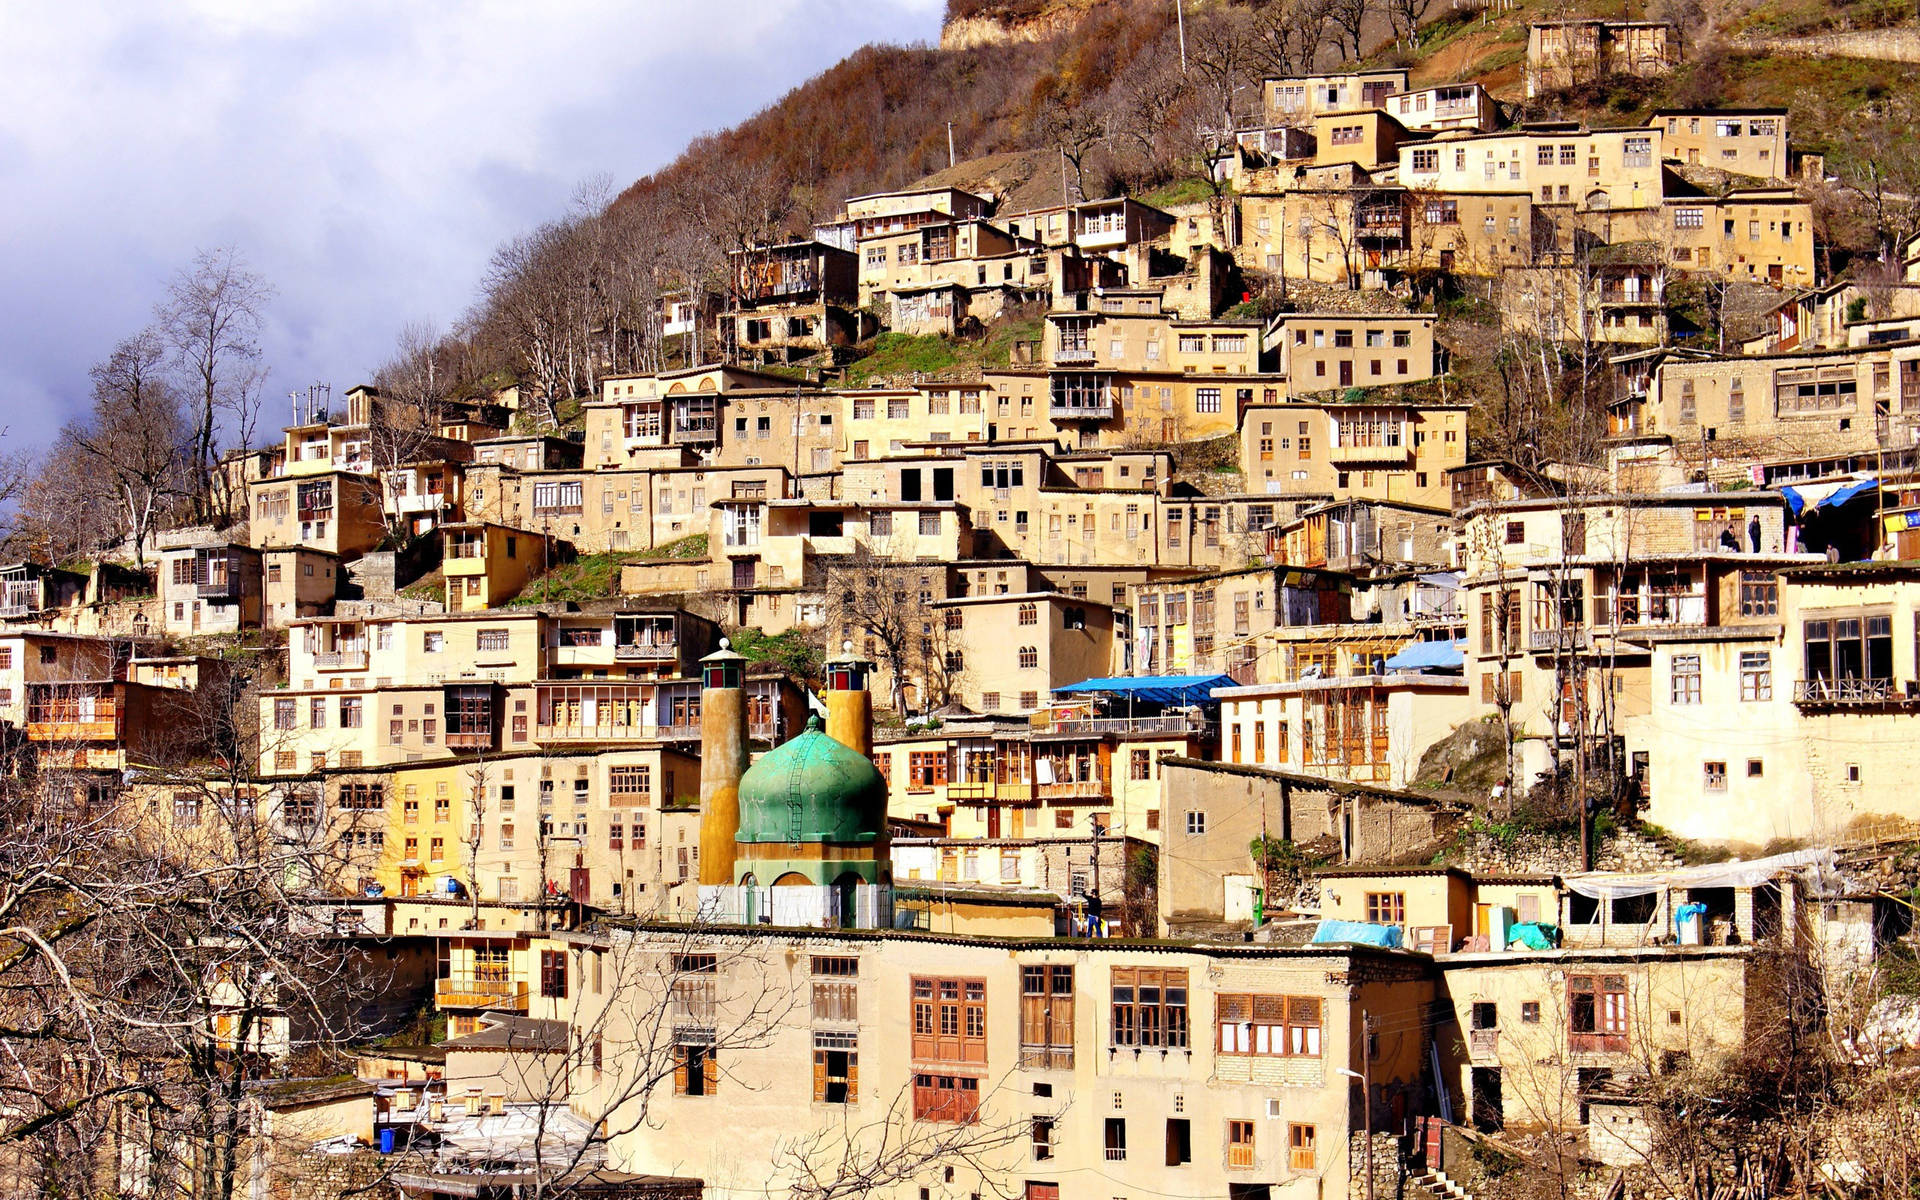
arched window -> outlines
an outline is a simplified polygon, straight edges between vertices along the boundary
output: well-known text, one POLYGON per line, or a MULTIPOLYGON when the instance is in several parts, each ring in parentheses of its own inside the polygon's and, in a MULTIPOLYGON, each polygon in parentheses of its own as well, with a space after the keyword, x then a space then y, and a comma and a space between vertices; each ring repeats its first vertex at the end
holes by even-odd
POLYGON ((1024 603, 1019 606, 1018 613, 1018 624, 1022 626, 1033 626, 1037 624, 1037 605, 1032 603, 1024 603))
POLYGON ((1030 646, 1022 646, 1019 651, 1019 666, 1024 669, 1037 668, 1038 664, 1037 648, 1030 646))

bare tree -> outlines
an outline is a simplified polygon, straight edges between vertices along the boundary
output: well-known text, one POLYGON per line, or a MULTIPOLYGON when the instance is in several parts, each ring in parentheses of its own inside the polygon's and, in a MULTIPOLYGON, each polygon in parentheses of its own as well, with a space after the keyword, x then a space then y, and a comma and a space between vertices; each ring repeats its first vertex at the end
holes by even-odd
POLYGON ((122 532, 131 543, 136 563, 144 566, 147 541, 178 501, 190 498, 206 479, 188 465, 193 436, 182 420, 177 393, 163 375, 164 350, 156 333, 149 330, 121 342, 107 359, 91 369, 94 405, 88 419, 63 428, 61 439, 91 459, 98 477, 110 482, 122 532))
POLYGON ((1373 0, 1329 0, 1326 13, 1331 44, 1348 60, 1358 60, 1363 54, 1362 41, 1366 22, 1373 8, 1373 0))
POLYGON ((1434 4, 1434 0, 1384 0, 1385 13, 1397 40, 1409 50, 1418 49, 1420 28, 1426 20, 1434 4))
POLYGON ((843 638, 865 639, 887 675, 895 712, 909 712, 909 688, 920 707, 933 708, 951 701, 965 673, 964 652, 952 642, 944 610, 933 607, 934 601, 944 598, 937 571, 924 583, 930 569, 907 555, 891 555, 886 547, 863 544, 825 568, 821 586, 824 593, 825 637, 836 650, 843 638))
POLYGON ((233 498, 215 491, 216 480, 223 421, 242 447, 249 445, 257 418, 261 386, 265 376, 259 338, 272 289, 232 247, 200 251, 169 285, 167 299, 155 308, 160 334, 172 350, 177 369, 190 381, 189 452, 187 462, 194 475, 192 500, 196 519, 227 519, 233 498))

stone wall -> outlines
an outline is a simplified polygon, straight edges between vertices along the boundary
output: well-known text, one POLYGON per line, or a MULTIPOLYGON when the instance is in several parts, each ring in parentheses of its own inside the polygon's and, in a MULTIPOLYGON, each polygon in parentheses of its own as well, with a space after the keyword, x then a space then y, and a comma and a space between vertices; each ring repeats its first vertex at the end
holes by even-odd
POLYGON ((403 1200, 401 1192, 383 1177, 396 1162, 395 1158, 367 1150, 357 1150, 347 1154, 329 1154, 310 1151, 285 1157, 276 1163, 267 1191, 270 1200, 337 1200, 344 1196, 355 1196, 367 1200, 403 1200))
MULTIPOLYGON (((1525 832, 1507 840, 1478 832, 1471 834, 1458 852, 1449 856, 1450 863, 1474 873, 1539 874, 1564 874, 1581 870, 1578 836, 1570 832, 1525 832)), ((1595 870, 1639 872, 1663 870, 1682 865, 1680 860, 1651 839, 1631 829, 1616 831, 1603 839, 1596 849, 1594 865, 1595 870)))
POLYGON ((1909 25, 1884 29, 1842 31, 1796 37, 1750 38, 1735 39, 1735 49, 1745 52, 1808 58, 1842 57, 1910 63, 1920 62, 1920 30, 1909 25))

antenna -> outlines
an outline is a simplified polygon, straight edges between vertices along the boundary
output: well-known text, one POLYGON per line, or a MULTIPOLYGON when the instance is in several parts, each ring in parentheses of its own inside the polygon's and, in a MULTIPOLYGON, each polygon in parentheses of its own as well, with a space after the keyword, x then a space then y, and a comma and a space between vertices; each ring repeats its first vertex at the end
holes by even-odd
POLYGON ((947 121, 947 135, 949 154, 949 168, 955 166, 955 154, 953 134, 953 122, 947 121))

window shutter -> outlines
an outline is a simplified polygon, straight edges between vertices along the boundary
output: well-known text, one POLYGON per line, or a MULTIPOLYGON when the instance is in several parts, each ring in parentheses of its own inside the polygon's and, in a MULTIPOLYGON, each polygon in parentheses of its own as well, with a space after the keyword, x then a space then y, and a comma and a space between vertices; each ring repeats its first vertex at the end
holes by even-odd
POLYGON ((847 1072, 846 1095, 848 1103, 858 1102, 858 1086, 857 1053, 850 1052, 847 1057, 847 1072))
POLYGON ((815 1102, 822 1102, 826 1099, 827 1077, 827 1051, 815 1049, 814 1053, 813 1066, 813 1097, 815 1102))
POLYGON ((689 1047, 683 1045, 676 1047, 674 1074, 674 1090, 676 1094, 685 1095, 688 1089, 688 1063, 689 1047))

